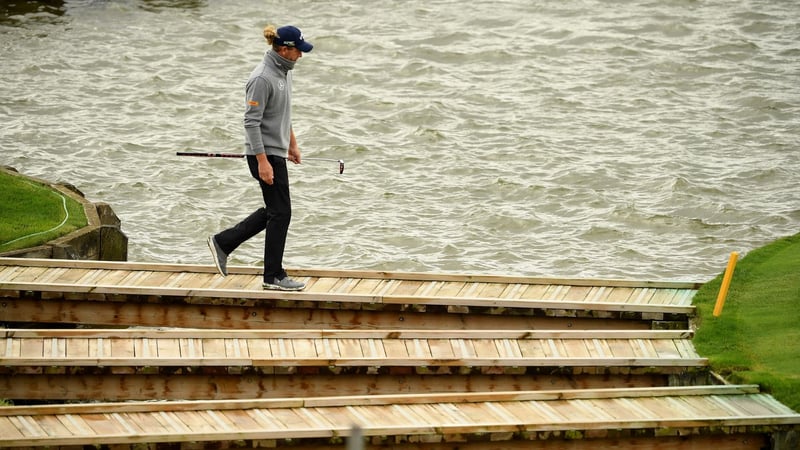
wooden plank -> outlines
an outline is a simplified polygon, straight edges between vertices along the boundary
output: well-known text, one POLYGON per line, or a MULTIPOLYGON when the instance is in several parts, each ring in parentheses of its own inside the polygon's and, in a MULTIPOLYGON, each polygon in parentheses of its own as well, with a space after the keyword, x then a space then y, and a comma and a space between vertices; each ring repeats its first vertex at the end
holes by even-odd
POLYGON ((453 350, 452 340, 448 339, 428 339, 428 345, 430 349, 432 357, 436 359, 454 359, 458 357, 453 350))
POLYGON ((375 290, 382 282, 381 280, 377 279, 358 279, 356 283, 352 285, 350 291, 347 293, 354 295, 364 295, 369 296, 373 295, 375 290))
POLYGON ((366 356, 362 350, 361 344, 359 339, 353 339, 345 338, 343 339, 334 339, 337 341, 340 352, 340 357, 345 359, 350 358, 362 358, 366 356))
MULTIPOLYGON (((585 409, 579 407, 581 400, 566 400, 564 401, 557 401, 547 402, 545 406, 549 406, 553 411, 561 417, 563 417, 565 422, 591 423, 596 422, 606 422, 601 420, 600 420, 585 409)), ((632 419, 629 416, 628 419, 632 419)))
POLYGON ((203 358, 226 358, 226 353, 224 341, 222 338, 203 338, 201 341, 203 358))
POLYGON ((686 340, 675 340, 673 341, 682 358, 693 358, 699 356, 696 350, 690 341, 686 340))
POLYGON ((417 290, 416 295, 423 296, 433 296, 435 292, 439 291, 439 287, 442 282, 440 281, 430 281, 426 282, 417 290))
POLYGON ((248 413, 248 410, 237 410, 232 410, 220 411, 217 413, 223 420, 227 422, 232 429, 245 431, 250 430, 257 430, 262 428, 260 424, 248 413))
POLYGON ((144 361, 151 360, 158 360, 158 343, 159 339, 155 338, 144 337, 133 340, 134 346, 134 351, 136 352, 137 358, 141 357, 144 361))
POLYGON ((256 408, 252 409, 258 422, 263 425, 267 425, 273 428, 277 428, 285 430, 291 427, 291 423, 284 423, 281 419, 274 415, 270 409, 267 407, 265 408, 256 408))
POLYGON ((670 304, 672 299, 675 297, 676 289, 661 289, 655 291, 648 304, 657 304, 661 305, 670 304))
POLYGON ((254 340, 283 338, 288 339, 320 338, 335 339, 503 339, 536 340, 544 339, 583 340, 587 339, 648 340, 671 343, 676 340, 689 340, 694 334, 689 330, 531 330, 501 329, 467 330, 363 329, 284 329, 262 330, 156 328, 147 328, 121 329, 90 328, 76 329, 0 329, 0 338, 15 340, 43 338, 129 339, 136 338, 165 339, 250 339, 254 340))
MULTIPOLYGON (((142 273, 138 271, 118 270, 105 270, 100 272, 98 277, 96 279, 96 284, 106 284, 115 285, 126 284, 122 282, 127 278, 135 276, 142 273)), ((42 282, 46 282, 45 280, 41 280, 42 282)))
MULTIPOLYGON (((364 365, 371 361, 375 365, 408 365, 414 363, 456 365, 460 362, 465 365, 554 366, 643 366, 647 365, 688 367, 707 364, 705 358, 677 358, 663 357, 640 343, 651 341, 611 339, 607 341, 610 355, 594 358, 589 351, 585 341, 556 339, 530 340, 489 339, 447 340, 417 338, 409 339, 388 339, 370 342, 369 338, 268 339, 270 353, 262 352, 262 358, 252 360, 248 346, 265 349, 266 343, 261 344, 252 339, 224 338, 202 338, 197 350, 181 351, 179 338, 141 338, 135 339, 109 338, 108 351, 89 350, 88 342, 97 343, 97 339, 75 338, 65 339, 68 353, 44 356, 40 338, 30 338, 35 342, 38 353, 25 356, 3 358, 6 366, 89 365, 95 364, 113 366, 171 366, 214 365, 233 366, 254 364, 259 366, 288 365, 326 365, 335 361, 339 365, 364 365), (364 352, 371 346, 377 348, 374 354, 364 352), (186 352, 197 355, 192 357, 185 356, 186 352), (299 345, 300 353, 295 350, 295 344, 299 345), (474 352, 473 358, 465 356, 474 352), (133 345, 133 356, 130 349, 133 345)), ((605 346, 600 349, 605 354, 605 346)))
POLYGON ((89 355, 89 340, 84 338, 75 338, 71 339, 66 339, 66 354, 63 356, 70 358, 87 358, 89 355))
POLYGON ((0 416, 0 436, 7 439, 20 439, 25 436, 16 425, 13 417, 4 416, 0 416))
POLYGON ((548 356, 544 349, 542 345, 542 340, 523 340, 518 342, 518 346, 519 346, 522 357, 529 358, 545 358, 548 356))
MULTIPOLYGON (((351 288, 359 282, 359 279, 349 278, 342 278, 331 290, 331 292, 342 294, 347 294, 351 292, 351 288)), ((311 277, 302 277, 300 281, 313 279, 311 277)))
MULTIPOLYGON (((317 397, 310 398, 288 399, 281 398, 270 399, 222 400, 158 402, 92 403, 47 405, 11 406, 0 407, 0 417, 22 415, 61 414, 83 414, 102 413, 112 408, 119 412, 144 412, 159 411, 163 409, 171 410, 236 409, 290 407, 326 407, 348 405, 384 405, 440 402, 533 401, 540 401, 572 399, 607 399, 682 396, 713 398, 707 396, 725 396, 760 395, 758 385, 709 385, 704 386, 670 387, 652 387, 613 389, 582 389, 488 392, 439 393, 317 397)), ((780 415, 792 415, 791 410, 779 403, 771 407, 780 415)))
MULTIPOLYGON (((313 341, 315 350, 318 357, 328 360, 332 360, 337 359, 342 355, 337 341, 328 339, 314 339, 313 341)), ((282 352, 281 356, 285 357, 289 356, 287 352, 282 352)))
POLYGON ((337 277, 326 277, 317 279, 315 283, 307 288, 309 292, 329 292, 333 287, 341 279, 337 277))
POLYGON ((603 301, 609 302, 613 302, 630 303, 630 299, 634 294, 636 288, 632 287, 614 287, 609 290, 603 301))
POLYGON ((652 340, 642 339, 635 339, 636 348, 635 352, 639 352, 636 354, 646 357, 655 357, 657 358, 661 356, 657 351, 653 345, 652 340))
MULTIPOLYGON (((284 339, 269 339, 269 346, 272 353, 272 358, 290 358, 294 355, 294 351, 291 347, 291 342, 284 339)), ((319 354, 319 349, 317 349, 317 354, 319 354)))
POLYGON ((107 356, 111 355, 111 339, 108 339, 101 337, 87 339, 89 340, 89 356, 92 357, 103 358, 107 356))
MULTIPOLYGON (((193 328, 258 329, 301 328, 344 328, 395 329, 401 324, 411 329, 497 329, 497 318, 492 316, 439 313, 422 313, 386 311, 350 311, 346 310, 258 307, 235 304, 229 305, 153 304, 145 303, 9 299, 4 302, 3 314, 8 321, 98 324, 108 325, 165 326, 193 328)), ((568 328, 593 330, 608 329, 644 329, 649 327, 649 322, 618 319, 605 319, 601 321, 593 319, 520 316, 503 316, 503 326, 508 329, 563 329, 568 328)))
POLYGON ((501 359, 515 359, 519 360, 523 359, 521 350, 518 344, 518 341, 513 339, 495 339, 496 346, 498 350, 499 355, 501 359))
POLYGON ((154 272, 142 270, 143 271, 128 271, 126 276, 122 279, 115 283, 108 279, 104 279, 104 284, 130 285, 137 286, 141 281, 139 280, 148 279, 146 278, 154 272))
MULTIPOLYGON (((433 356, 426 340, 418 339, 406 339, 402 341, 405 345, 409 358, 430 362, 433 358, 433 356)), ((387 362, 393 361, 397 362, 404 361, 404 359, 400 359, 394 360, 390 359, 386 359, 387 362)))
MULTIPOLYGON (((289 269, 290 274, 299 277, 363 278, 380 279, 392 279, 416 281, 463 281, 489 283, 521 283, 535 285, 594 286, 648 287, 679 289, 698 289, 702 283, 698 282, 686 282, 634 280, 586 279, 570 279, 464 274, 435 274, 423 273, 317 269, 313 270, 289 269)), ((102 261, 85 261, 23 258, 0 258, 0 266, 47 267, 82 269, 134 270, 213 273, 217 270, 211 265, 166 264, 102 261)), ((231 266, 228 273, 237 274, 256 275, 260 273, 257 267, 239 267, 231 266)))
POLYGON ((475 340, 466 340, 460 339, 452 342, 454 353, 457 357, 463 360, 473 358, 477 358, 477 351, 474 345, 475 340))
MULTIPOLYGON (((293 352, 296 357, 301 358, 307 358, 311 359, 316 358, 320 355, 317 352, 316 344, 314 339, 303 338, 293 339, 293 352)), ((259 342, 257 341, 250 341, 253 342, 259 342)))
POLYGON ((591 303, 606 303, 606 299, 607 295, 611 288, 607 286, 594 286, 589 292, 587 296, 584 301, 591 303))
POLYGON ((653 348, 656 354, 657 354, 661 357, 672 358, 678 358, 682 357, 677 347, 676 343, 680 341, 679 339, 661 339, 650 342, 650 344, 653 348))
POLYGON ((463 289, 466 283, 461 281, 440 281, 438 285, 438 289, 429 293, 429 295, 433 296, 437 296, 450 297, 457 296, 459 292, 463 289))
POLYGON ((24 283, 35 283, 37 278, 38 278, 47 272, 47 268, 37 267, 26 267, 14 274, 14 281, 24 283))
POLYGON ((117 412, 127 423, 141 434, 144 435, 150 434, 159 435, 167 435, 171 430, 165 425, 163 421, 158 419, 157 415, 150 412, 141 411, 143 412, 132 411, 130 412, 122 411, 117 412))
POLYGON ((130 283, 130 285, 135 286, 160 286, 165 284, 167 279, 171 276, 172 273, 168 271, 163 271, 153 270, 147 269, 149 270, 143 271, 142 270, 143 276, 130 283))
POLYGON ((198 411, 185 411, 181 416, 181 420, 185 427, 187 427, 192 433, 201 433, 218 432, 223 430, 216 428, 215 424, 208 421, 207 416, 198 411))
POLYGON ((109 273, 109 268, 98 268, 86 271, 85 275, 76 282, 77 285, 96 285, 100 279, 109 273))
POLYGON ((473 340, 472 343, 478 358, 495 359, 499 358, 500 356, 498 349, 494 340, 485 339, 481 339, 477 340, 473 340))
POLYGON ((465 367, 641 367, 683 368, 704 367, 708 364, 706 359, 678 359, 618 357, 606 358, 591 358, 555 356, 538 359, 534 358, 507 358, 484 356, 451 359, 426 356, 424 347, 407 344, 414 353, 404 358, 378 357, 338 357, 326 358, 322 355, 314 358, 304 358, 292 356, 274 356, 269 359, 259 359, 228 357, 223 356, 199 358, 160 358, 156 356, 143 357, 134 359, 98 358, 91 357, 66 359, 20 359, 12 361, 14 366, 21 367, 53 366, 57 365, 76 367, 101 366, 114 367, 136 367, 141 366, 164 367, 190 367, 195 366, 212 367, 216 366, 231 367, 301 367, 340 366, 365 367, 369 366, 404 367, 436 365, 440 366, 465 367))
POLYGON ((196 289, 207 288, 219 280, 219 274, 193 273, 191 278, 185 281, 185 283, 181 286, 190 289, 196 289))
POLYGON ((21 358, 39 358, 44 356, 44 340, 39 338, 33 338, 29 339, 19 340, 19 350, 10 352, 8 358, 12 358, 17 355, 21 358))
MULTIPOLYGON (((15 278, 16 274, 20 272, 24 268, 16 266, 3 265, 0 263, 0 280, 12 280, 15 278)), ((0 262, 3 260, 0 258, 0 262)))
POLYGON ((564 346, 567 353, 568 354, 573 357, 590 358, 594 357, 589 350, 586 340, 570 339, 572 340, 562 340, 564 346))
POLYGON ((250 358, 257 359, 266 359, 272 357, 272 353, 271 348, 269 341, 262 339, 253 339, 247 338, 246 341, 250 358))
POLYGON ((502 298, 509 299, 520 299, 525 288, 525 285, 520 283, 510 283, 506 285, 506 288, 501 295, 502 298))
POLYGON ((694 306, 638 304, 578 301, 572 302, 532 298, 507 299, 472 297, 430 297, 391 295, 373 296, 327 293, 270 291, 261 289, 256 276, 245 280, 229 275, 223 289, 209 289, 203 288, 193 289, 165 286, 122 286, 85 284, 43 284, 21 283, 0 283, 0 289, 27 291, 56 292, 103 295, 127 295, 214 298, 237 298, 305 301, 310 302, 326 302, 410 305, 469 306, 489 308, 517 308, 540 309, 579 310, 587 309, 603 311, 682 314, 688 314, 694 311, 694 306))
POLYGON ((116 358, 134 358, 136 354, 135 352, 134 339, 112 339, 110 343, 111 347, 111 352, 109 356, 116 358))
POLYGON ((182 354, 180 346, 180 340, 175 338, 158 338, 156 342, 156 355, 160 358, 181 358, 182 354))
MULTIPOLYGON (((54 269, 49 269, 41 276, 36 279, 37 282, 44 283, 48 283, 52 282, 60 277, 70 269, 64 268, 56 268, 54 269)), ((1 274, 0 279, 3 279, 1 274)))
POLYGON ((502 294, 504 293, 509 283, 483 283, 479 288, 475 294, 477 297, 494 298, 503 298, 502 294))
POLYGON ((395 359, 399 359, 408 358, 410 355, 409 349, 408 349, 403 340, 386 340, 382 342, 383 346, 383 353, 385 358, 389 360, 395 359))
POLYGON ((386 296, 398 296, 402 297, 409 296, 416 296, 421 287, 425 283, 422 281, 402 280, 394 286, 394 288, 390 291, 383 295, 386 296))
POLYGON ((31 438, 39 438, 47 435, 46 431, 42 430, 38 425, 31 417, 27 416, 17 416, 8 418, 11 422, 24 437, 31 438))
POLYGON ((360 340, 363 354, 373 358, 386 358, 387 356, 383 345, 383 341, 379 339, 370 339, 363 340, 365 339, 360 340))

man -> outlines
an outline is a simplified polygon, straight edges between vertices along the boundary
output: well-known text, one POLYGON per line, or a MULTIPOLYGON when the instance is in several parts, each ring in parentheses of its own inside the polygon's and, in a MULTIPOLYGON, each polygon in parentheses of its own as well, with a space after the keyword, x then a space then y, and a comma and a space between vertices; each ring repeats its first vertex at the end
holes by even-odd
POLYGON ((223 276, 227 275, 227 258, 238 246, 261 231, 266 230, 264 253, 263 289, 298 291, 306 285, 288 277, 282 264, 286 238, 291 216, 291 206, 287 165, 287 159, 296 164, 301 164, 301 155, 291 125, 291 100, 292 70, 296 62, 306 53, 313 49, 313 45, 305 40, 300 30, 293 26, 285 26, 276 30, 274 26, 270 25, 264 29, 264 36, 270 46, 262 61, 251 74, 246 86, 246 100, 244 123, 246 141, 245 152, 250 174, 258 180, 265 205, 234 226, 208 238, 208 244, 218 270, 223 276))

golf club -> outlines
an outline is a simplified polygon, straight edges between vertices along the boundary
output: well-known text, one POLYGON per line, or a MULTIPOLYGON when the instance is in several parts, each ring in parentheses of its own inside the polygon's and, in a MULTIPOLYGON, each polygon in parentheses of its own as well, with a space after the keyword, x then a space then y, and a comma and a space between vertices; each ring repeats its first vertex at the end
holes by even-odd
MULTIPOLYGON (((215 153, 193 152, 177 152, 176 155, 181 156, 207 157, 214 158, 244 158, 246 155, 238 153, 215 153)), ((303 157, 302 161, 324 161, 337 162, 339 166, 339 174, 342 174, 344 170, 344 161, 340 159, 309 157, 303 157)))

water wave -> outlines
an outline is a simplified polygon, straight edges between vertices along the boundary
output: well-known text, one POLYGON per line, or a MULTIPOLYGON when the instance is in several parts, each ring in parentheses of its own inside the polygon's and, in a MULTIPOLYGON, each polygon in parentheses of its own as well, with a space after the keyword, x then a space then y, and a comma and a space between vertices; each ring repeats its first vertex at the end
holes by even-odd
MULTIPOLYGON (((253 0, 234 2, 124 0, 112 2, 72 1, 41 11, 0 12, 0 78, 1 162, 31 175, 76 184, 92 199, 112 203, 130 240, 129 258, 136 261, 210 263, 204 244, 205 235, 234 223, 259 206, 260 194, 241 160, 178 158, 175 151, 241 152, 242 83, 265 49, 260 29, 267 23, 296 23, 316 47, 300 61, 295 72, 294 127, 305 155, 346 160, 346 172, 340 176, 334 163, 310 162, 292 168, 294 214, 286 257, 289 267, 325 267, 589 277, 706 280, 724 269, 729 251, 746 252, 775 238, 796 233, 800 222, 800 193, 795 174, 800 172, 800 88, 797 83, 800 12, 789 3, 758 0, 742 4, 717 1, 635 2, 528 2, 517 0, 465 6, 452 0, 324 3, 301 1, 285 12, 253 0)), ((260 265, 263 244, 257 238, 236 251, 231 264, 260 265)))

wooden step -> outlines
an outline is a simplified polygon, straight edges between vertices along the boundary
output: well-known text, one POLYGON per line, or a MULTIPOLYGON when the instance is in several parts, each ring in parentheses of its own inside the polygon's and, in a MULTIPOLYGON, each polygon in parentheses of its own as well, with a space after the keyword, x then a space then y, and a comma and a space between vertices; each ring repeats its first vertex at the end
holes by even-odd
POLYGON ((531 438, 577 436, 590 433, 597 437, 616 430, 656 431, 662 435, 732 433, 750 428, 770 431, 798 427, 800 415, 777 402, 771 396, 758 393, 757 386, 709 386, 703 387, 554 391, 439 394, 311 398, 233 401, 175 402, 134 402, 0 407, 0 447, 137 444, 165 442, 257 441, 266 446, 291 438, 294 443, 318 440, 334 441, 350 434, 354 424, 360 426, 362 435, 388 439, 411 436, 423 439, 444 439, 456 435, 492 436, 490 441, 531 438))
POLYGON ((158 330, 139 328, 122 330, 4 330, 0 343, 0 366, 99 366, 156 367, 160 366, 193 367, 215 366, 230 367, 388 367, 401 366, 525 367, 703 367, 708 361, 698 355, 688 339, 689 331, 516 331, 494 330, 460 331, 395 330, 387 331, 339 330, 274 330, 246 331, 224 330, 158 330))
POLYGON ((0 289, 8 298, 27 292, 62 294, 70 294, 78 298, 124 301, 127 296, 157 296, 196 299, 228 299, 247 300, 251 302, 278 301, 299 303, 367 305, 371 308, 409 305, 442 307, 464 312, 472 308, 488 310, 518 309, 523 310, 581 310, 649 314, 691 314, 694 310, 690 302, 700 285, 696 283, 660 282, 621 280, 576 280, 545 278, 328 270, 293 270, 291 275, 308 284, 304 292, 279 292, 262 290, 259 270, 252 268, 230 268, 228 277, 220 277, 211 266, 150 264, 123 262, 104 262, 0 258, 0 289))
POLYGON ((255 302, 251 300, 191 299, 197 303, 187 303, 187 299, 178 297, 157 297, 126 296, 122 299, 94 301, 74 299, 70 294, 58 294, 61 298, 42 299, 34 292, 25 291, 24 298, 0 298, 0 320, 20 326, 30 324, 75 324, 112 327, 135 326, 225 329, 283 329, 287 328, 392 329, 403 327, 434 330, 441 329, 541 329, 596 329, 685 329, 688 325, 687 316, 670 321, 645 319, 643 314, 582 311, 530 311, 523 310, 509 311, 494 310, 478 312, 473 308, 469 313, 453 312, 446 309, 437 311, 430 307, 420 310, 410 305, 396 305, 391 308, 363 304, 307 303, 301 304, 281 301, 281 305, 272 305, 270 300, 255 302))
POLYGON ((341 368, 295 368, 248 370, 209 368, 192 368, 188 370, 176 370, 145 368, 138 370, 122 370, 118 368, 95 368, 40 367, 33 371, 20 367, 0 369, 0 397, 22 404, 32 401, 62 402, 71 401, 115 401, 159 399, 168 400, 200 400, 372 395, 427 393, 589 389, 671 386, 691 384, 698 379, 705 383, 708 378, 701 372, 666 374, 667 370, 627 370, 613 375, 614 368, 607 368, 594 374, 591 368, 550 368, 539 373, 531 373, 531 368, 473 368, 465 374, 462 368, 403 367, 375 373, 360 373, 351 369, 346 371, 341 368))

